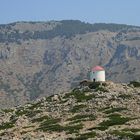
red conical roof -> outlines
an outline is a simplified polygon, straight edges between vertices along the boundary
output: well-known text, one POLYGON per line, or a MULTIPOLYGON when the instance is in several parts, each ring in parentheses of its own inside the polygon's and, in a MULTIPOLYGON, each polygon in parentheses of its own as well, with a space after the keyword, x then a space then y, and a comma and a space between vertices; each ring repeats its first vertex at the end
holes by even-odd
POLYGON ((100 66, 96 66, 92 68, 92 71, 105 71, 103 70, 105 69, 100 66))

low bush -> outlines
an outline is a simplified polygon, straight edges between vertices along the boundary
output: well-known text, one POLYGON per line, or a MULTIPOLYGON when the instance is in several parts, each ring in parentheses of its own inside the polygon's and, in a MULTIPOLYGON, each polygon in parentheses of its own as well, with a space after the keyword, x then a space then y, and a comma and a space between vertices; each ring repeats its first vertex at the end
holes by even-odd
POLYGON ((28 109, 32 110, 35 109, 39 107, 42 107, 41 102, 37 102, 37 103, 30 104, 32 105, 27 108, 28 109))
POLYGON ((89 88, 91 89, 95 89, 95 91, 98 91, 107 92, 109 91, 105 88, 106 84, 106 83, 95 82, 91 82, 93 83, 89 84, 89 88))
POLYGON ((134 136, 132 140, 140 140, 140 135, 134 135, 134 136))
POLYGON ((16 116, 20 116, 25 115, 31 118, 32 117, 33 117, 37 114, 43 111, 39 110, 30 110, 23 108, 21 109, 19 109, 15 112, 16 116))
POLYGON ((136 128, 125 128, 121 130, 124 131, 129 131, 135 133, 136 132, 140 132, 140 129, 136 128))
POLYGON ((103 87, 99 87, 94 90, 97 91, 108 92, 108 90, 103 87))
POLYGON ((129 85, 128 83, 129 86, 133 85, 135 87, 140 87, 140 82, 134 81, 130 81, 129 85))
POLYGON ((136 135, 135 133, 140 131, 140 129, 132 128, 124 128, 126 129, 122 129, 121 131, 116 130, 110 133, 118 136, 121 138, 125 138, 128 137, 132 139, 133 140, 140 140, 140 135, 136 135))
POLYGON ((131 95, 126 94, 122 94, 118 96, 120 98, 125 99, 129 99, 133 96, 131 95))
POLYGON ((54 124, 50 125, 47 125, 41 126, 36 130, 41 130, 45 132, 45 131, 52 132, 50 131, 55 131, 60 132, 64 130, 62 126, 58 124, 54 124))
POLYGON ((80 132, 78 131, 83 128, 83 124, 79 123, 81 124, 74 125, 70 125, 66 126, 63 127, 63 130, 67 132, 69 134, 76 133, 80 132))
POLYGON ((30 111, 23 109, 25 108, 20 108, 22 109, 19 109, 15 112, 16 116, 21 116, 28 113, 30 111))
POLYGON ((94 132, 86 132, 88 133, 84 133, 80 135, 80 136, 75 139, 76 140, 85 140, 90 138, 94 138, 96 135, 96 133, 94 132))
POLYGON ((117 125, 122 125, 129 121, 134 119, 135 118, 123 117, 119 114, 112 114, 108 116, 109 118, 109 120, 104 121, 99 124, 99 126, 106 127, 117 125))
POLYGON ((41 124, 41 126, 46 126, 49 125, 47 126, 58 123, 60 120, 59 118, 48 118, 44 120, 41 124))
POLYGON ((79 130, 83 128, 83 125, 82 124, 72 125, 62 126, 56 122, 58 122, 58 121, 54 119, 52 122, 52 120, 50 121, 51 120, 43 122, 39 127, 37 130, 47 131, 50 132, 54 131, 58 132, 67 131, 65 132, 70 134, 79 132, 79 130))
POLYGON ((71 121, 70 124, 82 122, 80 121, 87 121, 85 120, 92 121, 96 119, 96 117, 94 115, 90 114, 89 115, 87 114, 83 115, 77 115, 73 117, 68 119, 68 121, 71 121))
POLYGON ((112 132, 110 133, 117 136, 119 136, 121 139, 126 138, 134 138, 134 134, 130 132, 126 132, 115 130, 112 132))
POLYGON ((73 107, 70 111, 73 113, 79 112, 80 110, 86 107, 86 105, 80 104, 82 105, 77 105, 73 106, 73 107))
POLYGON ((99 88, 99 86, 102 84, 99 82, 92 82, 89 86, 90 89, 94 89, 99 88))
POLYGON ((6 123, 2 123, 0 126, 0 130, 7 129, 14 127, 14 123, 12 122, 4 122, 6 123))
POLYGON ((118 108, 112 108, 105 111, 103 112, 107 114, 108 114, 116 112, 121 112, 119 111, 127 110, 127 108, 120 107, 118 108))
POLYGON ((67 93, 64 98, 69 98, 70 96, 74 96, 74 97, 77 101, 78 102, 86 101, 90 100, 96 96, 94 94, 86 95, 85 92, 82 91, 78 89, 73 90, 71 93, 67 93))
POLYGON ((38 122, 43 121, 40 125, 38 129, 36 130, 49 131, 59 131, 59 132, 63 130, 63 127, 57 123, 61 120, 58 118, 54 119, 56 118, 49 118, 48 116, 44 116, 44 117, 32 120, 34 122, 38 122))
POLYGON ((35 122, 41 122, 50 118, 47 116, 41 116, 43 117, 32 119, 33 124, 35 122))
POLYGON ((35 116, 37 116, 35 115, 42 112, 42 110, 34 110, 32 111, 28 111, 25 115, 31 118, 35 116))
POLYGON ((91 131, 93 130, 97 130, 104 131, 109 128, 107 127, 109 126, 96 126, 98 127, 94 127, 87 129, 91 131))
POLYGON ((11 109, 2 109, 2 111, 6 113, 13 112, 15 110, 11 109))

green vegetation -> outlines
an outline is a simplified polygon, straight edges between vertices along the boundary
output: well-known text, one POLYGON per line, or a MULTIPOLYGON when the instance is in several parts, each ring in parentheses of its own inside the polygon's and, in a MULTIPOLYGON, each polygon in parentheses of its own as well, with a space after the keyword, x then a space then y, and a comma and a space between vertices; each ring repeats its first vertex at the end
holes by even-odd
POLYGON ((121 138, 134 138, 134 134, 131 132, 127 132, 115 130, 109 134, 112 134, 118 136, 121 138))
POLYGON ((89 88, 91 89, 95 89, 95 91, 97 91, 108 92, 108 90, 104 87, 106 87, 106 83, 96 82, 91 82, 93 83, 89 84, 89 88))
POLYGON ((107 127, 117 125, 122 125, 129 121, 134 119, 135 118, 123 117, 119 114, 112 114, 108 116, 109 118, 109 120, 104 121, 99 124, 99 126, 103 127, 107 127))
POLYGON ((67 93, 64 98, 69 98, 71 96, 72 97, 73 95, 76 100, 77 98, 77 102, 87 101, 90 100, 96 96, 94 94, 86 95, 85 92, 78 89, 74 89, 71 93, 67 93))
POLYGON ((86 114, 84 115, 77 115, 73 117, 68 119, 68 121, 73 121, 69 123, 71 123, 71 124, 75 123, 79 123, 79 122, 88 120, 89 121, 95 120, 97 118, 92 114, 86 114))
POLYGON ((75 138, 75 140, 85 140, 89 138, 93 138, 97 135, 96 134, 95 132, 86 132, 88 133, 84 133, 79 136, 80 137, 75 138))
MULTIPOLYGON (((51 118, 49 117, 48 119, 48 116, 44 116, 47 118, 41 123, 41 126, 47 126, 58 123, 60 120, 59 118, 54 119, 56 118, 51 118)), ((42 119, 44 119, 43 117, 42 119)))
POLYGON ((74 133, 78 133, 80 129, 81 129, 83 128, 83 124, 79 124, 75 125, 71 125, 65 126, 64 125, 63 130, 70 134, 74 133))
POLYGON ((67 99, 63 99, 65 100, 61 100, 60 99, 59 104, 63 104, 67 102, 69 100, 67 99))
POLYGON ((99 87, 94 90, 97 91, 108 92, 108 90, 103 87, 99 87))
POLYGON ((42 110, 31 110, 33 111, 29 111, 26 113, 26 117, 27 116, 31 118, 35 116, 37 116, 35 115, 42 112, 42 110))
POLYGON ((25 110, 24 108, 20 108, 15 112, 16 116, 21 116, 28 113, 28 110, 25 110))
POLYGON ((41 102, 36 102, 38 103, 29 104, 32 105, 27 108, 27 109, 32 110, 36 109, 37 108, 42 107, 41 102))
POLYGON ((21 127, 25 129, 31 128, 36 126, 30 125, 29 126, 21 127))
POLYGON ((83 125, 82 124, 72 125, 62 126, 59 124, 57 123, 61 120, 60 119, 48 118, 42 122, 37 130, 50 131, 48 132, 54 131, 61 132, 62 131, 66 131, 68 133, 77 133, 79 130, 80 129, 84 128, 83 127, 83 125))
POLYGON ((106 87, 108 85, 106 84, 108 83, 104 82, 103 81, 102 86, 106 87))
POLYGON ((23 135, 27 133, 32 131, 23 131, 19 133, 21 133, 21 135, 23 135))
POLYGON ((100 88, 98 87, 102 84, 99 82, 92 82, 89 86, 90 89, 95 89, 100 88))
POLYGON ((77 115, 73 117, 68 119, 70 121, 77 120, 78 119, 89 118, 91 121, 92 119, 95 120, 95 116, 92 114, 86 114, 84 115, 77 115))
POLYGON ((73 107, 70 111, 73 113, 79 112, 80 110, 86 107, 86 105, 80 104, 82 105, 77 105, 73 106, 73 107))
POLYGON ((134 136, 132 140, 140 140, 140 135, 134 135, 134 136))
POLYGON ((6 123, 2 123, 0 126, 0 130, 7 129, 14 127, 14 123, 12 122, 4 122, 6 123))
POLYGON ((51 102, 52 102, 52 97, 55 95, 50 95, 52 96, 46 97, 46 101, 51 102))
POLYGON ((32 110, 28 109, 30 110, 24 108, 20 108, 15 112, 16 116, 20 116, 25 115, 29 117, 33 117, 37 114, 43 111, 39 110, 32 110))
POLYGON ((47 116, 41 116, 43 117, 33 119, 32 121, 33 123, 36 122, 41 122, 45 120, 48 120, 50 118, 47 116))
POLYGON ((0 132, 0 136, 3 136, 7 134, 6 132, 2 132, 1 134, 0 132))
POLYGON ((104 131, 109 128, 107 127, 109 126, 96 126, 98 127, 94 127, 87 129, 91 131, 93 130, 97 130, 104 131))
POLYGON ((136 132, 140 132, 140 129, 136 128, 124 128, 126 129, 122 129, 122 131, 129 131, 135 133, 136 132))
POLYGON ((18 119, 17 116, 13 115, 11 115, 10 118, 10 122, 14 124, 18 119))
POLYGON ((120 137, 121 138, 131 138, 133 140, 139 140, 140 139, 140 135, 136 135, 135 132, 139 132, 140 130, 140 129, 137 129, 133 128, 135 129, 132 128, 128 129, 130 128, 127 128, 123 129, 119 131, 120 130, 115 130, 110 133, 120 137))
POLYGON ((106 107, 102 107, 104 108, 99 109, 99 111, 103 111, 111 108, 108 106, 106 107))
POLYGON ((103 112, 107 114, 108 114, 116 112, 121 112, 119 111, 127 110, 127 108, 120 107, 118 108, 114 108, 108 109, 105 111, 103 112))
POLYGON ((133 85, 135 87, 140 87, 140 82, 135 81, 131 81, 128 85, 130 86, 133 85))
POLYGON ((63 131, 63 127, 61 125, 57 124, 54 124, 50 125, 43 125, 42 127, 42 125, 36 130, 41 130, 45 132, 45 131, 52 132, 50 131, 55 131, 59 132, 63 131))
POLYGON ((6 113, 13 112, 15 110, 11 109, 2 109, 2 111, 6 113))
POLYGON ((44 117, 36 119, 35 121, 35 119, 31 121, 36 122, 43 121, 40 125, 38 129, 38 130, 49 131, 62 131, 62 129, 63 127, 58 124, 57 124, 60 120, 61 119, 56 119, 48 117, 49 116, 44 116, 44 117))
POLYGON ((129 99, 133 96, 131 95, 126 94, 122 94, 118 96, 120 98, 125 99, 129 99))

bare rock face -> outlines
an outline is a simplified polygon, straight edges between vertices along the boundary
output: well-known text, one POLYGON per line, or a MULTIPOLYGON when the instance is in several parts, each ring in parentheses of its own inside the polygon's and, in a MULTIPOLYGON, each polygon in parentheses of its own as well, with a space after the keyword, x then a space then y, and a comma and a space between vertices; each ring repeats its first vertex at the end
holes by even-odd
POLYGON ((48 95, 50 95, 67 91, 72 87, 77 86, 82 79, 89 79, 89 73, 91 66, 100 65, 105 67, 107 79, 117 82, 127 82, 140 79, 140 71, 139 73, 140 65, 140 28, 132 26, 113 24, 92 24, 69 20, 67 21, 35 22, 20 22, 4 25, 0 25, 0 98, 0 107, 3 108, 23 104, 29 101, 48 95))
MULTIPOLYGON (((41 98, 43 99, 38 99, 38 101, 26 104, 23 106, 19 106, 15 108, 8 109, 4 109, 0 110, 0 139, 10 140, 21 140, 25 139, 38 140, 67 140, 72 139, 83 140, 81 139, 88 140, 131 140, 140 139, 140 109, 139 105, 140 99, 140 83, 123 84, 115 83, 108 81, 109 82, 97 83, 93 89, 81 87, 83 88, 78 87, 69 92, 53 95, 46 97, 41 98)), ((95 84, 94 82, 90 84, 95 84)))

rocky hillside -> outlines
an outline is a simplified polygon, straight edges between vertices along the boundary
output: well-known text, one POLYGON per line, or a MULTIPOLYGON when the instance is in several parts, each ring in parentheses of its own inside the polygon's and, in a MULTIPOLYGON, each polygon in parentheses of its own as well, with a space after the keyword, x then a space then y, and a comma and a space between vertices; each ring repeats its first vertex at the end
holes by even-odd
POLYGON ((14 108, 8 109, 4 109, 0 110, 0 138, 6 140, 14 140, 16 139, 21 140, 25 139, 36 140, 84 140, 88 139, 93 140, 140 140, 140 83, 134 82, 130 84, 116 84, 112 82, 106 82, 104 83, 90 83, 88 87, 76 88, 69 92, 65 93, 58 94, 43 98, 33 103, 29 103, 25 105, 14 108))
POLYGON ((100 65, 106 68, 107 79, 117 82, 128 82, 132 80, 140 80, 140 27, 116 24, 91 24, 78 21, 68 20, 62 21, 38 22, 18 22, 5 25, 0 25, 0 106, 1 108, 24 104, 29 101, 48 95, 59 93, 66 91, 78 84, 80 80, 89 78, 89 71, 92 66, 100 65))

